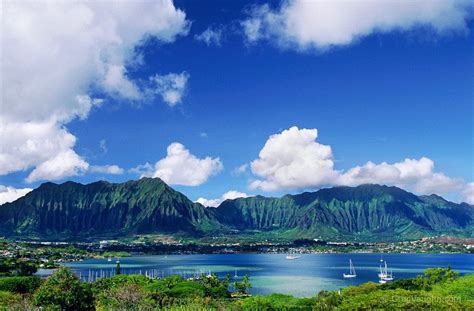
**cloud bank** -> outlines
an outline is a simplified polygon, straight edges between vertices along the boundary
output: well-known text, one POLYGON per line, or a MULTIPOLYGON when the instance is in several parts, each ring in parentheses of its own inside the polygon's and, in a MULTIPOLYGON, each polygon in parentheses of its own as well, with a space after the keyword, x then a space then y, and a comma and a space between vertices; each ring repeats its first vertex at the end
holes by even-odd
MULTIPOLYGON (((90 164, 73 150, 77 139, 64 126, 74 119, 85 119, 93 108, 101 105, 104 100, 90 97, 89 93, 91 88, 99 89, 109 96, 129 100, 138 100, 148 93, 129 77, 125 68, 129 65, 140 66, 139 57, 134 48, 152 37, 163 42, 172 42, 178 36, 187 34, 189 26, 183 11, 175 8, 171 0, 153 1, 108 3, 88 1, 62 2, 41 1, 33 2, 7 1, 3 3, 2 38, 3 52, 1 63, 2 107, 0 114, 0 175, 33 169, 26 180, 30 182, 45 179, 53 180, 79 174, 88 170, 90 164)), ((157 91, 169 105, 173 105, 180 101, 186 82, 178 75, 166 78, 173 80, 164 87, 159 85, 157 91)))
POLYGON ((174 142, 167 147, 167 156, 152 165, 148 163, 139 166, 131 170, 131 172, 141 174, 142 177, 158 177, 168 184, 173 185, 198 186, 206 182, 208 178, 220 172, 223 168, 223 164, 219 158, 212 158, 208 156, 201 159, 190 153, 190 152, 184 145, 174 142))
POLYGON ((230 200, 238 198, 245 198, 249 196, 245 193, 233 190, 232 190, 225 193, 219 198, 215 199, 211 199, 199 198, 195 201, 207 207, 216 207, 226 200, 230 200))
POLYGON ((368 183, 373 183, 398 186, 408 190, 423 194, 429 194, 433 193, 442 194, 457 192, 462 192, 465 200, 473 203, 474 183, 465 184, 463 180, 449 177, 442 173, 435 170, 434 160, 424 157, 417 159, 407 159, 394 163, 388 163, 384 162, 377 164, 370 161, 363 165, 354 167, 345 171, 334 169, 334 159, 331 147, 317 142, 318 133, 317 129, 300 129, 296 126, 291 128, 270 136, 259 154, 258 158, 251 162, 250 166, 253 174, 259 178, 249 184, 250 189, 260 189, 264 191, 276 191, 296 189, 310 189, 324 186, 341 185, 355 186, 368 183))
POLYGON ((33 189, 29 188, 15 189, 17 188, 1 185, 0 186, 0 205, 8 202, 12 202, 32 191, 33 189))
POLYGON ((341 1, 337 0, 333 1, 317 0, 312 1, 298 0, 281 1, 280 6, 274 9, 267 4, 253 7, 249 12, 249 17, 241 22, 246 39, 250 43, 262 40, 268 40, 283 48, 293 48, 299 50, 306 50, 310 49, 323 50, 336 46, 342 46, 350 44, 374 33, 385 33, 393 31, 407 31, 422 27, 430 29, 439 35, 443 35, 455 32, 467 32, 467 20, 470 16, 472 8, 472 2, 465 0, 428 0, 406 1, 391 0, 341 1))

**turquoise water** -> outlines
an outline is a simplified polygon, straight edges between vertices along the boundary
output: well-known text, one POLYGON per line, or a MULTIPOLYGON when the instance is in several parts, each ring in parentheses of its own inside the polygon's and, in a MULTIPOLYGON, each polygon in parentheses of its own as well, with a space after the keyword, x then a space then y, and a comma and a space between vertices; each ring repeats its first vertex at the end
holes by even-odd
MULTIPOLYGON (((174 274, 179 274, 185 277, 190 277, 197 273, 214 273, 223 277, 228 273, 233 277, 237 271, 237 278, 241 278, 244 274, 248 273, 252 284, 251 294, 268 294, 276 292, 290 294, 301 297, 314 295, 322 290, 333 290, 350 285, 360 284, 369 281, 378 282, 377 275, 382 258, 387 261, 388 267, 392 269, 395 279, 408 278, 422 273, 424 269, 431 267, 451 267, 462 274, 474 273, 474 255, 464 254, 320 254, 303 254, 298 260, 285 260, 286 254, 210 254, 208 255, 170 255, 142 256, 122 258, 120 262, 123 274, 138 273, 159 276, 174 274), (342 274, 348 270, 349 258, 353 261, 357 274, 357 278, 351 279, 343 279, 342 274)), ((110 262, 105 259, 93 259, 66 264, 85 280, 89 277, 104 276, 111 274, 116 266, 115 260, 110 262)))

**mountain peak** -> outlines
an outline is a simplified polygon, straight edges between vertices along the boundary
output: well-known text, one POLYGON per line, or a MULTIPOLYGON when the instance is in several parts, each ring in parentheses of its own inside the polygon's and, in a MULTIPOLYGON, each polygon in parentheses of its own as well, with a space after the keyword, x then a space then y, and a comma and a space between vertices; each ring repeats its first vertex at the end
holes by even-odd
POLYGON ((474 226, 474 210, 471 206, 448 202, 438 196, 416 196, 400 188, 373 184, 367 184, 354 187, 344 186, 322 189, 315 192, 306 192, 295 195, 286 195, 281 198, 258 196, 225 201, 215 209, 208 209, 189 200, 186 196, 170 187, 162 179, 145 177, 139 180, 132 180, 122 183, 110 183, 106 181, 99 181, 85 185, 70 181, 62 184, 46 183, 21 198, 0 208, 0 234, 8 236, 51 238, 72 238, 117 236, 158 233, 199 235, 212 232, 222 234, 235 230, 251 233, 276 230, 301 237, 351 238, 386 239, 413 238, 429 234, 470 232, 474 226))

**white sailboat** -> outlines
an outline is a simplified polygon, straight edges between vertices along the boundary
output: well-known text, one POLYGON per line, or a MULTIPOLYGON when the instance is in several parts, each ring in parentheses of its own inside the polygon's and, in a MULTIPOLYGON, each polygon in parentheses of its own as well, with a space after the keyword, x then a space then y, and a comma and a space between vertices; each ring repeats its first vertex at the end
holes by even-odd
POLYGON ((383 269, 382 268, 381 264, 379 267, 379 272, 378 276, 379 278, 379 282, 380 284, 384 284, 388 281, 385 280, 386 275, 383 269))
POLYGON ((386 281, 391 281, 395 278, 393 278, 392 270, 390 270, 390 274, 387 273, 384 279, 386 281))
POLYGON ((300 258, 300 256, 298 256, 291 252, 291 253, 288 254, 285 258, 288 260, 294 260, 300 258))
POLYGON ((346 278, 355 278, 356 276, 355 268, 354 267, 351 258, 349 262, 350 263, 349 268, 349 274, 343 273, 343 277, 346 278))
POLYGON ((379 278, 384 279, 387 275, 387 264, 385 260, 385 266, 383 269, 381 264, 379 268, 380 271, 378 275, 379 278))
POLYGON ((389 275, 388 270, 387 263, 385 260, 384 265, 384 269, 380 264, 380 271, 378 275, 380 279, 379 283, 385 284, 387 281, 391 281, 395 278, 393 278, 392 270, 391 270, 389 275))
POLYGON ((235 269, 235 271, 234 278, 238 278, 237 269, 235 269))

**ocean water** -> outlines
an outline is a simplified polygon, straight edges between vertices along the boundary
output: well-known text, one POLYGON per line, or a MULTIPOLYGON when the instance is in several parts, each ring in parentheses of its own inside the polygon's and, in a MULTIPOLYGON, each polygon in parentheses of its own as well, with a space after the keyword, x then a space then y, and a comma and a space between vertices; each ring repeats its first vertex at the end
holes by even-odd
MULTIPOLYGON (((302 254, 298 260, 286 260, 286 254, 201 254, 199 255, 168 255, 140 256, 123 258, 119 261, 124 274, 146 274, 160 277, 175 274, 190 277, 197 274, 215 273, 222 278, 227 273, 234 277, 237 273, 237 279, 241 279, 243 275, 248 274, 252 285, 251 294, 260 294, 283 293, 303 297, 312 296, 323 290, 333 290, 350 285, 354 285, 370 281, 377 282, 379 267, 385 260, 396 279, 413 277, 430 267, 451 267, 462 274, 474 273, 474 255, 466 254, 318 254, 302 254), (348 273, 350 258, 353 262, 358 276, 352 279, 344 279, 342 273, 348 273)), ((113 274, 116 265, 115 258, 111 261, 104 259, 91 259, 80 262, 66 263, 72 270, 84 280, 113 274)), ((39 274, 48 272, 40 271, 39 274)))

